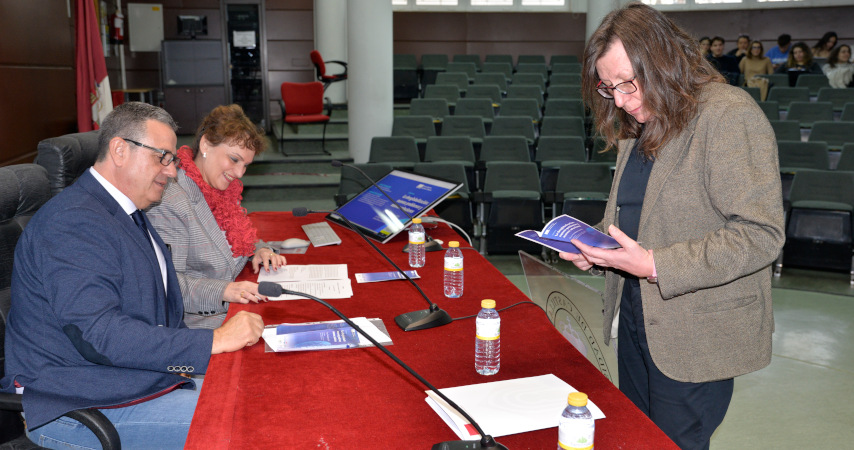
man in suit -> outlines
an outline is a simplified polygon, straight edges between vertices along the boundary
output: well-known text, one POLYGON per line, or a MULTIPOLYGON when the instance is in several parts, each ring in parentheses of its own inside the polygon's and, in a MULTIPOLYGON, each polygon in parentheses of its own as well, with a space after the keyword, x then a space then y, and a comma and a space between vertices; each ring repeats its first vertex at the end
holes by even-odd
POLYGON ((6 376, 0 383, 0 390, 22 392, 29 437, 42 446, 75 445, 84 448, 99 448, 97 440, 81 424, 60 415, 79 408, 99 408, 114 424, 125 447, 182 448, 201 388, 201 380, 180 376, 205 373, 211 354, 240 350, 257 342, 264 326, 259 315, 242 311, 216 330, 191 330, 182 323, 183 303, 169 251, 141 211, 160 199, 169 178, 175 176, 176 125, 167 112, 150 105, 133 102, 118 106, 103 122, 99 140, 99 154, 94 165, 73 184, 43 206, 33 217, 16 246, 11 305, 6 334, 6 376))

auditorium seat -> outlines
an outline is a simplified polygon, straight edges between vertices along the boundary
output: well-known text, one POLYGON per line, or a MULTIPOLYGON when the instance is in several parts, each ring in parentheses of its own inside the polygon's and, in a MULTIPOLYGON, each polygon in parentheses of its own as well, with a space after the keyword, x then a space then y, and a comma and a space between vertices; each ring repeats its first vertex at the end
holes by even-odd
MULTIPOLYGON (((341 165, 340 182, 337 193, 334 197, 337 206, 341 206, 368 187, 372 185, 371 180, 369 180, 360 172, 356 169, 347 165, 341 165)), ((393 170, 392 165, 383 163, 369 163, 365 164, 351 164, 363 171, 373 180, 378 180, 393 170)))
POLYGON ((52 195, 56 195, 66 187, 72 184, 83 172, 94 164, 98 151, 98 142, 99 130, 89 132, 68 134, 43 140, 37 145, 37 155, 34 162, 46 169, 52 195))
POLYGON ((809 138, 809 142, 816 141, 821 141, 826 142, 829 150, 840 150, 844 144, 854 142, 854 127, 851 122, 823 121, 816 121, 813 125, 809 138))
POLYGON ((826 87, 820 89, 818 92, 817 101, 822 102, 831 102, 833 105, 834 112, 842 112, 846 103, 854 103, 854 89, 843 89, 826 87))
POLYGON ((371 139, 369 163, 382 163, 387 164, 395 168, 399 168, 411 170, 417 162, 421 162, 419 151, 415 138, 408 136, 376 136, 371 139))
POLYGON ((482 194, 477 192, 478 219, 481 225, 481 253, 516 253, 519 249, 532 253, 540 251, 540 245, 514 236, 517 232, 528 229, 539 230, 543 225, 543 212, 538 174, 536 164, 529 162, 514 162, 492 161, 487 164, 487 174, 482 194))
POLYGON ((796 101, 791 103, 786 120, 798 121, 801 128, 812 128, 813 124, 818 121, 833 121, 833 104, 830 102, 806 102, 796 101))

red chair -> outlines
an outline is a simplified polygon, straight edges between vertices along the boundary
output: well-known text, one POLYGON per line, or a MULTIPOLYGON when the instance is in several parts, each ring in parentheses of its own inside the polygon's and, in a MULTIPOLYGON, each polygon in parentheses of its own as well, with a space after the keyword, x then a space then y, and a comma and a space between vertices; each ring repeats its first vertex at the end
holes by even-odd
POLYGON ((319 51, 313 50, 310 54, 311 60, 315 67, 316 71, 317 80, 323 83, 324 87, 324 91, 333 82, 343 81, 347 79, 347 62, 332 60, 324 62, 319 51), (326 64, 337 64, 343 67, 344 71, 337 74, 326 74, 326 64))
POLYGON ((330 154, 325 149, 325 135, 332 111, 332 104, 329 98, 325 98, 326 111, 324 115, 324 88, 321 82, 298 83, 284 82, 281 86, 281 96, 280 105, 282 113, 282 126, 281 131, 282 141, 284 137, 284 124, 290 124, 295 128, 300 124, 323 123, 322 146, 323 153, 330 154))

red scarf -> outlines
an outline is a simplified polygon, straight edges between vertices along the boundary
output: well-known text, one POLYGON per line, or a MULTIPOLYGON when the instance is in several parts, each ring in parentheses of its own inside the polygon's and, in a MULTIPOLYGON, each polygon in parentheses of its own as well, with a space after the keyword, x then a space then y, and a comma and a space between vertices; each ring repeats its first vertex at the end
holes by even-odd
POLYGON ((257 239, 257 231, 249 219, 245 209, 241 206, 243 185, 241 181, 237 179, 231 182, 225 190, 217 190, 204 181, 198 168, 193 161, 192 150, 189 146, 183 146, 178 150, 178 155, 181 160, 181 167, 189 178, 194 181, 201 191, 219 227, 225 232, 227 240, 235 257, 250 256, 254 253, 257 239))

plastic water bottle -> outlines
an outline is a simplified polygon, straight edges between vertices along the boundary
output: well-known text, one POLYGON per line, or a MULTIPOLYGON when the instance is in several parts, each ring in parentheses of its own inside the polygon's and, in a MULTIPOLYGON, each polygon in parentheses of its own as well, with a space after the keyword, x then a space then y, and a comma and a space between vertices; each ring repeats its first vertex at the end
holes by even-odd
POLYGON ((460 298, 463 294, 463 257, 458 241, 449 241, 449 248, 445 254, 444 259, 444 293, 446 297, 453 298, 460 298))
POLYGON ((425 266, 425 231, 420 218, 414 218, 409 229, 409 246, 408 250, 409 254, 409 265, 413 268, 419 268, 425 266))
POLYGON ((568 401, 568 405, 564 410, 560 419, 559 426, 559 435, 558 450, 592 450, 594 447, 594 438, 595 422, 590 412, 587 407, 588 397, 585 393, 578 392, 569 393, 568 401))
POLYGON ((500 320, 498 312, 495 309, 495 300, 485 299, 481 303, 482 309, 478 314, 476 320, 476 329, 475 368, 478 373, 482 375, 494 375, 499 371, 500 365, 500 320))

